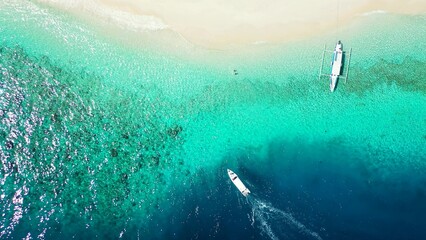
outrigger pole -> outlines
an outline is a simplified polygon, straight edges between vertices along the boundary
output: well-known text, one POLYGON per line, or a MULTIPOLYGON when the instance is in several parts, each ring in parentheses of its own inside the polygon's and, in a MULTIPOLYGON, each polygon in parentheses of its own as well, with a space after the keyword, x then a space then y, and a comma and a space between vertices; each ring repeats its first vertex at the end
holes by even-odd
POLYGON ((345 84, 346 84, 348 76, 350 63, 350 60, 352 52, 352 48, 350 48, 348 59, 348 63, 345 79, 345 84))
MULTIPOLYGON (((328 50, 326 49, 326 45, 324 45, 324 47, 321 64, 321 65, 318 79, 319 81, 322 76, 326 76, 330 77, 332 75, 330 74, 326 74, 322 73, 324 62, 325 53, 327 52, 334 53, 334 51, 328 50)), ((341 76, 340 78, 344 78, 345 80, 345 84, 347 83, 348 73, 349 73, 350 61, 352 52, 352 48, 350 48, 348 56, 348 64, 346 68, 346 72, 345 77, 341 76)), ((346 51, 344 51, 342 52, 346 54, 346 51)))
POLYGON ((318 80, 320 80, 322 73, 323 66, 324 60, 326 49, 326 45, 324 45, 324 48, 322 57, 321 66, 320 68, 318 80))

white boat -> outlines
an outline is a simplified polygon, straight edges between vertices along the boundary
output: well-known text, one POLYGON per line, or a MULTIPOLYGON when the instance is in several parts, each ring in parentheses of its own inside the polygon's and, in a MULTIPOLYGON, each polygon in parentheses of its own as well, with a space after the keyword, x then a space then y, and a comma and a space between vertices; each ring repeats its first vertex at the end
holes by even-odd
POLYGON ((342 45, 340 41, 337 42, 339 43, 337 43, 333 53, 332 65, 332 69, 330 77, 330 91, 333 92, 334 92, 339 76, 341 72, 342 62, 343 56, 342 45))
POLYGON ((345 84, 348 77, 348 72, 352 50, 350 47, 350 51, 348 55, 348 60, 346 64, 344 65, 347 65, 346 76, 341 76, 341 74, 343 63, 343 54, 347 54, 342 50, 343 47, 341 41, 338 41, 335 47, 334 51, 330 51, 326 50, 326 45, 324 48, 322 60, 321 65, 319 77, 320 80, 321 76, 328 76, 330 80, 330 92, 334 92, 335 89, 339 78, 345 79, 345 84), (324 60, 324 56, 326 52, 332 52, 333 56, 331 64, 331 74, 324 74, 322 73, 324 60))
POLYGON ((251 193, 249 189, 246 187, 235 173, 229 169, 227 169, 228 174, 230 178, 234 184, 242 194, 246 197, 247 197, 249 193, 251 193))

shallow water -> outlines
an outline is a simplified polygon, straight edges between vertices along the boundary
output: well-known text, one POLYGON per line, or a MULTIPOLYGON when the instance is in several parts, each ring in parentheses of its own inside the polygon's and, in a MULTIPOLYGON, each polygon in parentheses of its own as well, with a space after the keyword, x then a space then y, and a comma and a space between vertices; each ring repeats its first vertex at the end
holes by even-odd
MULTIPOLYGON (((252 207, 230 182, 226 172, 227 168, 233 169, 250 188, 255 198, 288 215, 323 239, 420 239, 425 233, 421 225, 425 221, 426 121, 426 54, 415 50, 425 48, 425 16, 403 16, 380 14, 361 19, 339 33, 354 50, 347 85, 341 82, 333 94, 329 93, 327 79, 317 80, 322 43, 333 43, 335 35, 278 46, 257 46, 237 53, 219 52, 197 49, 194 57, 187 52, 160 50, 149 45, 141 48, 128 47, 97 33, 95 28, 62 13, 26 2, 6 0, 0 11, 0 107, 1 209, 0 238, 74 238, 211 239, 248 239, 269 238, 255 219, 252 207), (238 69, 238 75, 231 74, 233 69, 238 69)), ((267 222, 278 239, 296 239, 301 238, 278 219, 270 218, 267 222)))

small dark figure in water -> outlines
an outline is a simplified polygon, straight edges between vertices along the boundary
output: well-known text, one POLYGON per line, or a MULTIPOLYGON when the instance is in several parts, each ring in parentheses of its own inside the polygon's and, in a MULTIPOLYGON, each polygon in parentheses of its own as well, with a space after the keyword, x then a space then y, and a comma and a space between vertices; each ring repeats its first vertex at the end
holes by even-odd
POLYGON ((236 69, 234 69, 233 72, 234 75, 238 75, 238 73, 236 69))
POLYGON ((112 148, 114 149, 111 149, 111 156, 113 157, 117 157, 118 156, 118 152, 116 148, 112 148))

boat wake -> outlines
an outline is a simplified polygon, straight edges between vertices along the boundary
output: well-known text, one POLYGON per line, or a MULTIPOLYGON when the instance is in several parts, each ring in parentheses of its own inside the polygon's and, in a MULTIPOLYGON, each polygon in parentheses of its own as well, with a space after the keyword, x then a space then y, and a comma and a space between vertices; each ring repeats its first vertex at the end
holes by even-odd
POLYGON ((281 239, 277 236, 283 237, 285 239, 312 239, 323 240, 317 233, 310 230, 304 225, 298 221, 289 213, 283 211, 274 207, 269 203, 260 199, 253 195, 251 195, 246 198, 252 209, 252 213, 251 218, 252 222, 252 226, 256 226, 261 229, 261 234, 268 236, 271 240, 276 240, 281 239))

